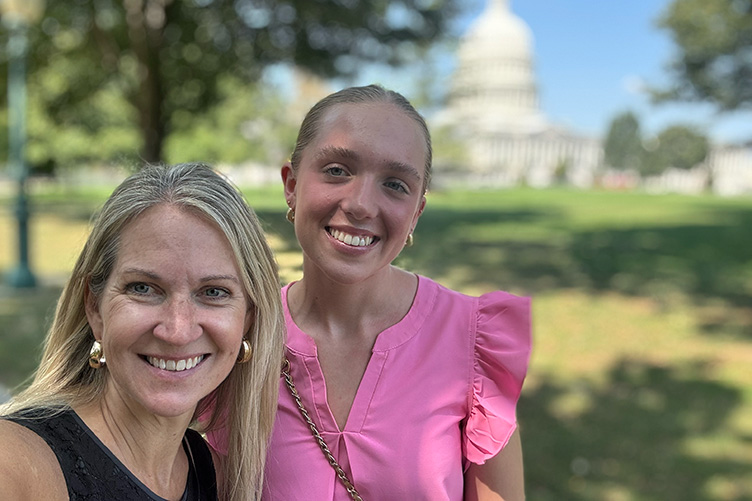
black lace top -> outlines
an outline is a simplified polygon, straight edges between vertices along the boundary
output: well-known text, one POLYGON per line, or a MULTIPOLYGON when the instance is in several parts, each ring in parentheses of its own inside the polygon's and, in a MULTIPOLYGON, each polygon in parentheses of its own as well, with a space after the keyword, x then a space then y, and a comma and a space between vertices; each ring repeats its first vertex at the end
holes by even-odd
MULTIPOLYGON (((164 501, 134 476, 96 436, 73 411, 69 410, 49 418, 38 418, 39 412, 27 411, 3 417, 29 429, 44 439, 56 455, 65 478, 70 500, 80 501, 107 500, 132 501, 153 500, 164 501)), ((185 490, 180 501, 213 501, 217 499, 216 480, 211 454, 204 440, 197 431, 188 429, 183 439, 183 446, 189 460, 189 471, 185 490)))

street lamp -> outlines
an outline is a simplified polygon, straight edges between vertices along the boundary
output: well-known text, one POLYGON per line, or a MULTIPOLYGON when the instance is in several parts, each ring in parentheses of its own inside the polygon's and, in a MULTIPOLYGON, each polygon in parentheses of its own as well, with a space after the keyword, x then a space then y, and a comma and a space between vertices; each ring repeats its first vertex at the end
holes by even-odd
POLYGON ((7 278, 8 283, 14 287, 33 287, 37 284, 35 278, 29 267, 28 221, 29 217, 26 188, 28 173, 25 155, 26 136, 26 60, 28 49, 27 29, 29 24, 38 21, 44 11, 44 0, 0 0, 0 12, 3 24, 8 29, 9 35, 7 46, 8 60, 8 73, 9 147, 8 164, 16 176, 18 183, 18 193, 15 213, 18 224, 18 264, 15 269, 11 270, 7 278))

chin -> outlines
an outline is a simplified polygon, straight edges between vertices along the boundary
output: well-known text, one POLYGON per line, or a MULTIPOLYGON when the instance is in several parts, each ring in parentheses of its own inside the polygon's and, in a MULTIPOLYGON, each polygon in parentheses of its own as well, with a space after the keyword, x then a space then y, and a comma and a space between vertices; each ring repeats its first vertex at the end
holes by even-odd
POLYGON ((166 418, 178 418, 189 414, 192 416, 198 404, 198 399, 194 402, 187 402, 184 400, 171 402, 167 401, 153 402, 153 403, 145 405, 146 409, 150 411, 154 415, 166 418))

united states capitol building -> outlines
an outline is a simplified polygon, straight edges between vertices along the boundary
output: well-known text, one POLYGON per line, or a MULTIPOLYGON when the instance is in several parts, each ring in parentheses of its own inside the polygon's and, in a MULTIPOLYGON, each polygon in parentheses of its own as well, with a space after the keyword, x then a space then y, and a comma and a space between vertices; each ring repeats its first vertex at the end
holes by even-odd
MULTIPOLYGON (((466 150, 462 173, 455 171, 455 177, 465 183, 478 186, 512 186, 524 184, 536 187, 546 187, 558 182, 584 188, 592 187, 604 170, 602 138, 587 137, 548 122, 540 109, 534 63, 533 36, 527 24, 512 12, 508 0, 488 0, 484 10, 460 41, 446 107, 432 120, 431 127, 449 129, 453 138, 463 144, 466 150)), ((652 180, 652 185, 664 191, 702 191, 707 184, 708 171, 713 173, 713 189, 720 194, 733 195, 752 192, 752 150, 743 147, 715 146, 709 155, 708 164, 692 171, 671 171, 661 178, 652 180)), ((437 175, 442 175, 439 163, 437 175)))

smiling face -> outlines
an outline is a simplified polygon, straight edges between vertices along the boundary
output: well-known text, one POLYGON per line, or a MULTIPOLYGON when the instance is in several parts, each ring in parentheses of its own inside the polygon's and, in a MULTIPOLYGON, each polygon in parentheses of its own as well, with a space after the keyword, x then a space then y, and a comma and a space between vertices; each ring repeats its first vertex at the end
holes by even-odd
POLYGON ((306 271, 311 270, 311 265, 337 283, 354 283, 365 279, 386 268, 398 255, 416 224, 425 204, 423 191, 427 150, 426 141, 417 123, 394 104, 377 103, 340 104, 331 108, 324 117, 315 138, 303 151, 300 163, 294 172, 289 164, 282 169, 286 198, 295 210, 295 230, 306 259, 306 271))
POLYGON ((230 372, 235 363, 243 336, 251 326, 252 317, 244 292, 241 275, 228 241, 216 226, 194 214, 170 205, 162 204, 149 209, 125 227, 121 234, 117 260, 100 298, 89 297, 87 301, 87 318, 96 339, 101 340, 107 361, 106 369, 109 373, 104 398, 123 404, 135 414, 144 412, 165 416, 192 414, 198 402, 218 386, 230 372))

